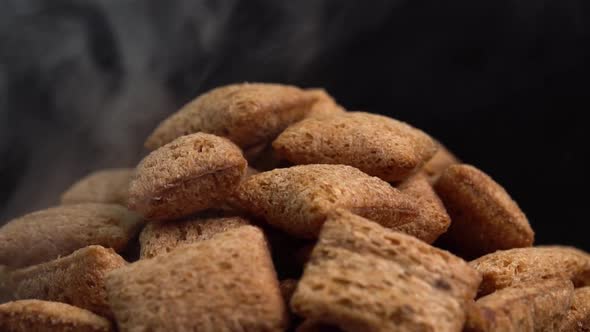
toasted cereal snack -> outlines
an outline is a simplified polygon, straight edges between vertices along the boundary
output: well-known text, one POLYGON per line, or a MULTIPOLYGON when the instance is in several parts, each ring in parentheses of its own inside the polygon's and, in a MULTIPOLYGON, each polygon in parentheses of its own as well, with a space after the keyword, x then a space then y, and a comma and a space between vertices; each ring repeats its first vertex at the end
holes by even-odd
POLYGON ((346 112, 344 108, 336 103, 333 97, 328 94, 326 90, 319 88, 314 89, 307 89, 306 92, 310 94, 316 98, 316 101, 312 104, 311 108, 305 117, 312 117, 321 118, 339 114, 346 112))
POLYGON ((330 215, 322 229, 319 239, 291 301, 292 310, 306 319, 338 326, 347 331, 460 331, 465 319, 466 302, 474 298, 481 277, 467 263, 447 252, 433 247, 413 237, 387 229, 373 222, 347 212, 338 211, 330 215))
POLYGON ((122 251, 137 232, 143 223, 142 218, 123 207, 113 204, 86 203, 73 205, 65 205, 35 212, 12 220, 0 228, 0 263, 12 267, 23 267, 48 261, 71 253, 80 248, 95 244, 113 248, 117 251, 122 251))
POLYGON ((0 304, 0 330, 6 332, 30 332, 39 331, 82 332, 109 332, 114 331, 113 327, 110 321, 89 311, 63 303, 30 299, 16 301, 0 304))
POLYGON ((554 331, 567 332, 585 332, 590 331, 590 287, 587 286, 575 289, 572 305, 566 314, 565 318, 562 322, 560 328, 554 331))
POLYGON ((252 226, 242 226, 215 235, 208 240, 185 245, 169 253, 160 255, 148 260, 141 260, 112 272, 107 277, 108 296, 120 331, 282 331, 287 325, 287 315, 263 232, 252 226))
POLYGON ((534 233, 525 215, 504 189, 487 175, 473 166, 462 164, 449 166, 440 177, 434 187, 451 217, 452 223, 448 230, 441 238, 445 246, 463 257, 470 258, 475 258, 494 251, 519 247, 527 247, 532 245, 534 241, 534 233))
POLYGON ((550 332, 557 331, 566 314, 572 302, 574 291, 572 281, 564 279, 549 279, 508 287, 481 298, 469 308, 464 332, 496 332, 545 331, 550 332))
POLYGON ((459 159, 450 151, 443 145, 439 142, 437 151, 431 159, 425 163, 421 170, 421 172, 425 174, 430 184, 434 184, 438 179, 442 173, 447 168, 452 165, 461 163, 459 159))
POLYGON ((266 171, 278 168, 288 167, 290 164, 284 160, 280 159, 277 154, 269 143, 262 146, 257 146, 253 148, 243 151, 250 165, 256 169, 260 171, 266 171))
POLYGON ((360 112, 347 112, 341 114, 323 118, 308 118, 287 128, 273 143, 274 148, 280 156, 296 164, 346 164, 357 168, 370 175, 377 176, 386 181, 401 181, 416 171, 435 154, 437 147, 435 142, 425 133, 405 123, 384 116, 360 112))
POLYGON ((382 224, 387 227, 393 227, 416 220, 418 213, 418 207, 413 198, 409 197, 378 178, 369 176, 355 168, 343 165, 303 165, 269 171, 252 176, 241 183, 232 202, 250 213, 263 218, 270 224, 294 236, 306 238, 316 237, 328 213, 337 208, 344 208, 382 224))
POLYGON ((205 133, 198 133, 180 137, 151 153, 141 161, 137 168, 129 189, 129 207, 150 220, 169 220, 187 216, 209 208, 213 208, 221 204, 240 182, 246 171, 247 163, 238 147, 227 139, 205 133))
POLYGON ((49 262, 9 272, 7 282, 12 291, 11 298, 16 299, 24 299, 33 298, 66 303, 89 310, 102 316, 111 317, 111 312, 106 296, 105 283, 105 275, 109 272, 125 265, 125 261, 111 249, 93 245, 78 250, 71 254, 49 262))
POLYGON ((198 132, 208 133, 228 138, 242 148, 246 148, 270 141, 290 124, 299 121, 308 113, 311 106, 318 98, 294 86, 262 83, 244 83, 224 86, 212 90, 196 98, 160 124, 145 142, 145 146, 151 150, 156 149, 168 143, 181 136, 198 132))
POLYGON ((469 264, 481 273, 483 278, 479 291, 480 295, 486 295, 500 289, 524 282, 553 278, 571 279, 577 287, 590 284, 590 255, 576 248, 561 246, 538 246, 540 247, 520 248, 496 252, 480 257, 469 264))
POLYGON ((186 244, 206 240, 218 233, 249 224, 249 222, 244 218, 232 216, 222 216, 222 214, 216 214, 210 213, 185 220, 162 222, 149 222, 140 235, 140 244, 141 248, 140 255, 142 259, 154 257, 160 254, 169 252, 182 244, 186 244))
POLYGON ((429 183, 425 175, 421 173, 417 173, 404 181, 397 188, 410 196, 414 197, 420 208, 420 216, 416 221, 392 228, 395 230, 416 237, 421 240, 430 244, 434 242, 437 238, 447 230, 451 222, 450 218, 446 211, 444 206, 429 183))
POLYGON ((128 188, 134 169, 120 168, 118 169, 107 169, 94 172, 84 177, 74 184, 65 192, 61 195, 61 204, 97 203, 117 204, 127 206, 128 188))

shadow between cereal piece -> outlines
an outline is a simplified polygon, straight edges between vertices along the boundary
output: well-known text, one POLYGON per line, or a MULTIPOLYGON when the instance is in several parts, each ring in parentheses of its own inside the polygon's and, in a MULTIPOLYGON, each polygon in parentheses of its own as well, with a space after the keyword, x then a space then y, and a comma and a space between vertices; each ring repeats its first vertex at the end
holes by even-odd
POLYGON ((531 246, 534 241, 534 233, 526 216, 501 185, 497 183, 482 171, 470 165, 461 164, 449 166, 440 177, 434 186, 436 192, 442 201, 452 221, 448 230, 440 239, 441 245, 455 253, 467 259, 472 259, 499 250, 531 246))
POLYGON ((422 173, 426 176, 430 184, 433 185, 437 181, 440 176, 449 166, 462 163, 448 148, 447 148, 440 142, 436 141, 438 147, 437 151, 432 158, 425 163, 420 171, 422 173))
POLYGON ((220 206, 239 184, 246 172, 247 162, 244 158, 240 149, 233 143, 225 138, 203 133, 197 133, 180 137, 152 152, 139 163, 129 189, 129 208, 139 213, 149 220, 172 220, 192 215, 198 212, 220 206))
POLYGON ((307 118, 291 126, 281 133, 273 143, 274 148, 280 156, 296 164, 341 164, 353 166, 370 175, 379 177, 386 181, 401 181, 421 168, 424 163, 433 157, 437 149, 436 143, 425 133, 407 124, 385 116, 361 112, 343 112, 343 113, 323 118, 307 118))
POLYGON ((590 254, 572 247, 558 246, 540 246, 527 248, 518 248, 496 252, 481 257, 470 262, 471 266, 482 274, 482 282, 479 289, 479 296, 486 295, 498 290, 521 283, 527 283, 545 279, 558 278, 572 280, 576 287, 590 286, 590 254))
POLYGON ((16 301, 0 304, 0 330, 6 332, 54 331, 107 332, 115 331, 110 321, 89 311, 63 303, 38 300, 32 299, 16 301))
POLYGON ((32 298, 67 303, 88 310, 105 317, 113 317, 107 299, 105 285, 105 277, 108 272, 115 270, 127 264, 123 259, 111 249, 93 245, 78 250, 71 254, 52 261, 20 269, 8 271, 6 275, 6 283, 10 292, 10 297, 15 300, 32 298))
POLYGON ((467 320, 464 330, 466 332, 521 331, 558 331, 573 300, 574 288, 571 280, 561 279, 550 279, 520 284, 499 290, 476 301, 467 312, 467 320))
POLYGON ((149 150, 154 150, 168 143, 181 136, 199 132, 208 133, 227 138, 242 148, 246 149, 258 145, 268 143, 289 125, 304 118, 310 110, 311 105, 316 102, 317 96, 294 86, 265 83, 244 83, 224 86, 206 92, 184 106, 179 111, 163 121, 146 140, 145 145, 149 150))
POLYGON ((445 251, 433 247, 411 236, 387 229, 378 224, 343 210, 338 210, 329 216, 323 227, 318 240, 291 301, 291 307, 295 313, 307 319, 337 326, 348 331, 460 331, 464 323, 466 303, 474 298, 481 278, 478 272, 461 259, 445 251))
POLYGON ((109 300, 119 329, 123 331, 148 330, 161 331, 283 331, 287 326, 287 314, 266 241, 261 230, 252 226, 243 226, 213 235, 210 239, 185 245, 169 253, 133 263, 109 273, 106 281, 109 300))
POLYGON ((375 221, 387 227, 393 227, 415 221, 419 214, 419 208, 414 199, 396 189, 386 182, 376 177, 372 177, 353 167, 344 165, 303 165, 269 171, 252 176, 241 183, 234 194, 232 203, 251 214, 263 219, 268 223, 296 237, 315 239, 328 213, 338 208, 344 208, 375 221))
POLYGON ((99 245, 112 248, 116 251, 121 252, 139 231, 144 222, 140 216, 119 205, 96 203, 82 203, 84 204, 63 205, 31 213, 10 221, 0 228, 0 264, 12 267, 24 267, 49 261, 70 254, 76 250, 91 245, 99 245))

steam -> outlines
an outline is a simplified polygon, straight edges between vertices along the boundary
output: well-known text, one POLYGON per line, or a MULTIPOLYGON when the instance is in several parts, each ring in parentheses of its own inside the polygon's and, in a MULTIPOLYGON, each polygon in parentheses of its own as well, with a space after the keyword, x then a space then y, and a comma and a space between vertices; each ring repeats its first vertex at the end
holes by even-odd
POLYGON ((311 1, 307 2, 273 1, 240 2, 236 0, 212 1, 177 0, 173 1, 61 1, 8 1, 0 14, 0 153, 4 197, 0 195, 0 223, 19 215, 57 204, 61 193, 76 180, 90 172, 106 167, 132 167, 144 156, 143 141, 158 122, 200 93, 218 85, 243 81, 269 81, 304 84, 305 78, 321 62, 337 56, 338 47, 365 31, 381 23, 398 3, 390 1, 348 4, 338 1, 311 1))

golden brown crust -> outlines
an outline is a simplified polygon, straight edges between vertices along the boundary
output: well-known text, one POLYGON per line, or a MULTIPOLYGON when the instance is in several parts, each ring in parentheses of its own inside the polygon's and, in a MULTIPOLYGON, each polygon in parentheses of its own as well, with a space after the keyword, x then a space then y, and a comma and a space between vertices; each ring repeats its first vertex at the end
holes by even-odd
POLYGON ((461 163, 459 159, 449 150, 445 146, 438 142, 438 150, 430 160, 425 163, 421 170, 427 177, 428 181, 433 184, 437 181, 440 176, 449 166, 461 163))
POLYGON ((227 139, 209 134, 198 133, 180 137, 151 153, 141 161, 137 168, 129 189, 129 208, 140 213, 149 220, 169 220, 187 216, 221 204, 240 182, 246 171, 247 163, 238 147, 227 139))
POLYGON ((176 113, 163 121, 146 140, 145 145, 150 150, 156 149, 183 135, 199 132, 209 133, 228 138, 242 148, 246 148, 270 141, 290 124, 300 120, 307 114, 311 105, 316 99, 313 95, 293 86, 263 83, 243 83, 229 85, 217 88, 203 94, 187 104, 176 113))
POLYGON ((525 215, 504 189, 487 175, 473 166, 463 164, 449 166, 440 177, 434 187, 451 218, 452 222, 448 230, 441 238, 446 246, 461 256, 471 259, 498 250, 531 246, 534 241, 534 234, 525 215))
POLYGON ((287 128, 273 143, 273 147, 280 156, 296 164, 346 164, 357 168, 370 175, 377 176, 386 181, 401 181, 416 171, 435 154, 437 147, 434 141, 425 133, 405 123, 384 116, 360 112, 347 112, 341 114, 323 118, 308 118, 287 128))
POLYGON ((443 204, 432 188, 424 174, 418 173, 405 180, 397 188, 403 193, 405 193, 415 199, 420 208, 420 216, 415 222, 409 223, 394 228, 392 229, 415 237, 429 244, 433 243, 437 238, 447 230, 451 222, 449 217, 443 204))
POLYGON ((263 233, 253 226, 243 226, 214 235, 211 239, 186 245, 167 254, 163 254, 148 260, 142 260, 110 273, 107 280, 107 290, 119 329, 126 331, 143 331, 147 329, 167 331, 282 331, 286 326, 287 321, 286 311, 263 233))
POLYGON ((105 275, 109 272, 125 265, 125 261, 111 249, 93 245, 80 249, 69 255, 49 262, 9 272, 8 279, 13 299, 22 299, 33 298, 66 303, 89 310, 102 316, 111 317, 112 315, 106 296, 105 283, 105 275))
POLYGON ((540 247, 522 248, 494 252, 472 261, 470 265, 481 273, 483 278, 479 291, 480 295, 486 295, 503 288, 525 282, 553 278, 571 279, 576 286, 590 285, 590 254, 571 247, 553 246, 538 246, 540 247))
POLYGON ((123 206, 127 206, 128 188, 134 170, 127 168, 120 168, 118 169, 107 169, 94 172, 86 176, 75 183, 65 192, 61 195, 61 204, 96 203, 118 204, 123 206))
POLYGON ((186 220, 163 222, 152 222, 148 223, 141 233, 139 239, 141 248, 140 255, 141 259, 151 258, 161 254, 169 252, 181 245, 206 240, 218 233, 249 224, 246 219, 239 217, 224 217, 219 215, 209 214, 186 220))
POLYGON ((305 117, 309 117, 322 118, 340 114, 347 111, 341 106, 337 104, 333 97, 328 94, 326 90, 319 88, 314 89, 310 89, 304 90, 309 94, 316 98, 309 111, 305 117))
POLYGON ((560 332, 586 332, 590 331, 590 288, 589 286, 576 289, 575 288, 573 302, 564 319, 559 329, 560 332))
POLYGON ((464 331, 469 332, 483 332, 500 331, 504 332, 537 331, 543 331, 550 332, 557 331, 571 304, 574 292, 573 284, 570 280, 558 279, 550 279, 524 284, 520 284, 497 291, 478 300, 468 311, 466 325, 464 331))
POLYGON ((304 318, 339 326, 348 331, 459 331, 463 324, 465 302, 474 298, 480 279, 480 275, 465 262, 449 253, 431 246, 413 237, 387 229, 373 222, 344 211, 337 211, 330 216, 322 229, 319 239, 291 301, 291 308, 304 318))
POLYGON ((0 304, 0 330, 6 332, 42 332, 49 331, 72 332, 107 332, 114 331, 113 327, 108 320, 89 311, 63 303, 37 300, 21 300, 0 304))
POLYGON ((414 200, 378 178, 369 176, 355 168, 343 165, 303 165, 260 173, 249 178, 242 182, 235 194, 235 198, 232 202, 247 211, 266 220, 270 224, 294 236, 306 238, 316 237, 328 213, 337 208, 344 208, 382 224, 388 228, 414 221, 418 215, 418 208, 414 200))
POLYGON ((13 220, 4 225, 0 230, 0 264, 15 267, 23 267, 48 261, 71 253, 80 248, 95 244, 113 248, 117 251, 122 251, 137 232, 143 223, 141 217, 118 205, 112 204, 85 203, 81 204, 60 206, 35 212, 13 220))

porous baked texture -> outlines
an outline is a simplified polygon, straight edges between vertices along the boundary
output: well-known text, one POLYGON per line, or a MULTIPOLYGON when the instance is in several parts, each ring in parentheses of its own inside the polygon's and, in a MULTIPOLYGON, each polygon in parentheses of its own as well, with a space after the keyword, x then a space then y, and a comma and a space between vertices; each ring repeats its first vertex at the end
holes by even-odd
POLYGON ((190 215, 206 209, 216 207, 224 202, 240 182, 246 171, 247 163, 238 147, 227 139, 213 135, 202 133, 198 133, 180 137, 160 148, 152 152, 139 163, 129 189, 129 208, 139 213, 149 220, 171 220, 190 215))
POLYGON ((197 217, 185 220, 162 222, 152 222, 148 223, 141 233, 139 239, 141 248, 140 255, 142 259, 154 257, 160 254, 169 252, 181 245, 209 239, 216 234, 231 229, 250 224, 247 220, 243 218, 235 216, 224 216, 220 213, 208 213, 197 217))
POLYGON ((11 297, 16 300, 32 298, 66 303, 89 310, 102 316, 111 317, 112 315, 106 296, 105 283, 105 276, 109 272, 125 265, 125 260, 111 249, 93 245, 80 249, 69 255, 49 262, 8 272, 7 283, 12 292, 11 297))
POLYGON ((281 133, 273 143, 273 147, 281 157, 286 159, 295 164, 343 164, 353 166, 370 175, 379 177, 386 181, 401 181, 416 171, 436 153, 437 146, 433 139, 423 132, 405 123, 381 115, 359 112, 344 112, 344 113, 327 117, 305 119, 291 126, 281 133))
POLYGON ((127 244, 135 235, 143 224, 143 218, 121 206, 113 204, 89 203, 84 204, 66 205, 56 207, 31 213, 10 221, 0 228, 0 263, 12 267, 22 267, 46 262, 71 253, 78 249, 91 245, 99 245, 112 248, 119 252, 123 250, 127 244))
POLYGON ((452 251, 465 258, 472 259, 497 250, 531 246, 534 241, 534 233, 525 215, 504 189, 490 177, 480 170, 470 165, 450 165, 442 174, 434 186, 437 193, 451 218, 452 222, 447 232, 441 237, 442 243, 452 251))
POLYGON ((61 204, 96 203, 118 204, 123 206, 127 206, 128 189, 134 170, 129 168, 118 168, 116 169, 107 169, 94 172, 86 176, 75 183, 62 194, 61 199, 61 204))
POLYGON ((341 106, 337 104, 333 97, 328 94, 326 90, 319 88, 314 89, 310 89, 304 90, 315 98, 315 102, 311 106, 310 110, 306 115, 306 117, 310 117, 321 118, 339 114, 344 113, 345 109, 341 106))
POLYGON ((377 222, 387 227, 393 227, 416 220, 419 214, 417 205, 412 198, 378 178, 370 176, 353 167, 342 165, 302 165, 260 173, 249 178, 242 182, 236 191, 232 203, 254 215, 263 218, 270 224, 294 236, 306 238, 316 238, 327 214, 337 208, 344 208, 377 222))
POLYGON ((291 301, 293 311, 306 319, 338 326, 347 331, 460 331, 464 323, 466 302, 474 298, 480 279, 479 274, 461 259, 445 251, 433 247, 411 236, 390 230, 368 220, 345 211, 340 210, 330 215, 323 227, 319 239, 291 301))
POLYGON ((576 289, 575 290, 572 304, 560 326, 556 331, 565 332, 586 332, 590 331, 590 287, 587 286, 576 289))
POLYGON ((309 111, 312 104, 316 101, 317 97, 294 86, 263 83, 243 83, 224 86, 208 91, 187 104, 174 114, 163 121, 146 140, 145 145, 148 149, 153 150, 162 146, 181 136, 199 132, 209 133, 228 138, 242 148, 246 148, 270 141, 289 125, 302 119, 309 111))
POLYGON ((31 300, 22 300, 0 304, 0 330, 6 332, 44 332, 49 331, 72 332, 107 332, 114 331, 113 327, 110 321, 89 311, 77 307, 62 303, 30 299, 31 300))
POLYGON ((431 244, 442 234, 447 230, 451 222, 451 220, 443 204, 429 183, 427 177, 421 173, 417 173, 404 181, 397 187, 400 191, 414 198, 419 206, 419 216, 416 221, 392 228, 395 230, 415 237, 427 243, 431 244))
POLYGON ((438 179, 442 173, 447 168, 452 165, 461 163, 461 161, 449 150, 438 141, 438 149, 432 158, 423 165, 421 172, 424 173, 431 184, 434 184, 438 179))
POLYGON ((494 252, 470 262, 471 266, 482 274, 482 281, 479 291, 480 295, 486 295, 503 288, 525 282, 553 278, 571 279, 577 287, 590 285, 590 254, 572 247, 558 246, 537 246, 539 247, 521 248, 494 252))
POLYGON ((186 245, 171 252, 146 260, 141 260, 109 274, 107 280, 108 295, 120 331, 282 331, 287 326, 287 315, 263 232, 252 226, 243 226, 214 235, 211 239, 186 245))
POLYGON ((567 312, 571 305, 574 293, 574 288, 571 280, 561 279, 549 279, 508 287, 481 298, 468 310, 467 319, 464 332, 515 332, 526 331, 551 332, 558 331, 567 312))

